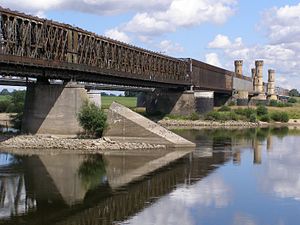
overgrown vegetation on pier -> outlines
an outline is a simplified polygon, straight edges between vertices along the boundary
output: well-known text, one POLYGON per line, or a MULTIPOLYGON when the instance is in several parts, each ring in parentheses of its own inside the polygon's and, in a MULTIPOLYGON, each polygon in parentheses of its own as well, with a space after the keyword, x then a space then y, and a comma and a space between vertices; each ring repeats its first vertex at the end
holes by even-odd
POLYGON ((94 137, 101 137, 103 133, 103 132, 107 125, 106 121, 107 117, 103 110, 99 107, 98 107, 93 103, 86 101, 82 106, 78 115, 78 120, 80 124, 85 131, 87 136, 94 137))

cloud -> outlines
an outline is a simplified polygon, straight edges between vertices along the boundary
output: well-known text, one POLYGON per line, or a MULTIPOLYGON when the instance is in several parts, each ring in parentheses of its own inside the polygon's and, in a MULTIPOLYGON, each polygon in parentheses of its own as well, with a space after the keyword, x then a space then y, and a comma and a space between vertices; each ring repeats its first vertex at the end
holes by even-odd
POLYGON ((208 47, 211 48, 227 48, 232 45, 231 44, 231 43, 228 37, 224 35, 218 34, 213 41, 208 44, 208 47))
POLYGON ((170 5, 168 9, 164 10, 160 10, 152 12, 147 12, 137 13, 129 22, 125 24, 124 29, 126 32, 130 32, 151 35, 160 35, 167 32, 172 32, 176 31, 180 27, 188 27, 197 25, 208 22, 218 24, 222 24, 226 22, 228 18, 234 14, 234 7, 237 1, 233 0, 216 0, 212 1, 208 0, 173 0, 170 5))
POLYGON ((110 29, 105 32, 105 36, 109 37, 116 40, 127 43, 130 43, 131 42, 130 38, 127 34, 123 32, 118 30, 119 29, 110 29))
POLYGON ((0 4, 4 7, 8 7, 12 9, 22 10, 23 11, 32 13, 43 12, 50 10, 71 10, 92 13, 100 15, 111 14, 116 14, 131 11, 136 12, 134 11, 145 10, 149 11, 156 10, 167 9, 172 1, 173 0, 163 0, 159 1, 155 0, 149 0, 145 1, 135 0, 126 1, 122 0, 41 0, 37 1, 25 0, 13 0, 15 1, 7 0, 2 0, 0 4))
POLYGON ((273 138, 273 145, 277 147, 273 148, 268 157, 269 159, 264 165, 267 169, 263 169, 264 173, 260 175, 260 179, 263 186, 263 190, 276 196, 282 198, 291 198, 295 200, 300 201, 300 179, 299 174, 300 166, 299 162, 300 158, 300 152, 298 147, 295 143, 299 140, 296 136, 290 136, 283 139, 273 138))
POLYGON ((205 55, 206 61, 206 63, 216 66, 220 67, 222 66, 219 59, 218 54, 214 53, 210 53, 205 55))
MULTIPOLYGON (((228 36, 224 35, 217 35, 208 45, 209 48, 213 48, 218 50, 218 55, 222 56, 223 61, 221 62, 215 53, 206 55, 206 61, 210 63, 210 64, 215 63, 215 65, 223 63, 226 68, 233 69, 233 61, 237 59, 244 59, 244 67, 245 75, 251 75, 250 71, 253 66, 254 68, 254 61, 258 59, 263 59, 265 63, 265 68, 272 69, 276 69, 276 77, 277 81, 282 81, 275 84, 288 88, 292 86, 299 85, 300 83, 298 79, 298 72, 300 69, 300 51, 296 51, 296 49, 294 45, 283 43, 274 44, 268 43, 264 45, 257 44, 248 46, 244 44, 241 36, 231 41, 228 36), (293 80, 289 79, 284 80, 282 78, 287 76, 294 79, 293 80)), ((265 79, 267 79, 267 75, 265 73, 265 79)), ((299 43, 300 46, 300 40, 299 43)))
POLYGON ((212 175, 192 185, 185 185, 178 187, 171 193, 161 198, 156 202, 143 210, 142 212, 138 213, 132 218, 127 221, 124 221, 124 224, 141 224, 145 225, 158 224, 176 224, 195 225, 200 223, 199 218, 194 212, 200 212, 212 209, 209 207, 226 207, 230 202, 230 188, 225 184, 223 179, 216 175, 212 175))
POLYGON ((173 43, 172 41, 168 40, 164 40, 160 42, 159 47, 159 48, 163 54, 170 54, 179 53, 184 51, 184 49, 181 45, 177 43, 173 43))

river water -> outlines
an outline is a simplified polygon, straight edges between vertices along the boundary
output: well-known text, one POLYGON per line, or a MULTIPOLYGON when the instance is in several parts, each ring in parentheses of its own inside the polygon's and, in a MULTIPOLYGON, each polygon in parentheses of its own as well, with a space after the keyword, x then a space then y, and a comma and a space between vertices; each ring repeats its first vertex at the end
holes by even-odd
POLYGON ((0 153, 0 224, 27 225, 45 225, 49 224, 72 225, 116 224, 175 225, 294 225, 300 224, 300 131, 296 129, 282 128, 262 128, 258 129, 232 130, 219 129, 215 130, 176 130, 175 132, 197 144, 196 150, 192 152, 187 150, 165 151, 143 151, 115 152, 102 155, 62 154, 17 155, 5 153, 0 153))

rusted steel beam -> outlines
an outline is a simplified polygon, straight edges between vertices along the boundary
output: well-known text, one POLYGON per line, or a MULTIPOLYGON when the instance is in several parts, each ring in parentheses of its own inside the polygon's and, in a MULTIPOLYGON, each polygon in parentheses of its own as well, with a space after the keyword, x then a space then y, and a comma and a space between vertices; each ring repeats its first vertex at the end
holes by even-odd
POLYGON ((71 67, 77 70, 90 71, 101 74, 106 73, 132 79, 143 80, 147 80, 155 82, 175 84, 186 86, 190 86, 190 78, 187 73, 187 63, 181 60, 113 40, 69 25, 55 22, 50 20, 42 19, 6 9, 0 7, 0 57, 0 62, 10 63, 12 65, 21 63, 25 66, 51 67, 54 69, 68 69, 71 67))

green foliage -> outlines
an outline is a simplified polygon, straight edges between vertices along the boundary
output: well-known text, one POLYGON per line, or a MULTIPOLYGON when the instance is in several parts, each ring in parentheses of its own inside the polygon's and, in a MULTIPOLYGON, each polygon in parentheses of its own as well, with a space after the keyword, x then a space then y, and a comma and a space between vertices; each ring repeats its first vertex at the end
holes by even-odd
POLYGON ((270 122, 271 119, 269 114, 265 114, 267 115, 263 115, 258 119, 261 121, 266 122, 270 122))
POLYGON ((14 129, 21 130, 22 123, 23 113, 24 112, 20 112, 14 115, 9 116, 11 117, 11 119, 13 126, 14 129))
POLYGON ((272 100, 271 100, 269 104, 269 106, 276 107, 291 107, 294 106, 290 103, 284 103, 280 101, 272 100))
POLYGON ((268 113, 268 109, 264 106, 261 105, 257 107, 256 112, 257 110, 257 115, 260 116, 267 115, 268 113))
POLYGON ((224 105, 217 111, 222 112, 227 112, 231 111, 231 108, 227 106, 224 105))
POLYGON ((275 121, 280 122, 287 122, 289 121, 289 117, 287 113, 285 112, 274 112, 271 114, 271 118, 275 121))
POLYGON ((102 109, 98 107, 93 103, 86 101, 82 106, 78 115, 78 120, 80 124, 86 132, 89 135, 97 137, 101 137, 103 132, 107 125, 106 123, 107 117, 102 109))
POLYGON ((239 120, 239 117, 236 113, 232 112, 225 112, 211 111, 213 112, 208 113, 205 118, 207 120, 221 121, 234 120, 236 121, 239 120))
POLYGON ((257 122, 256 114, 254 113, 252 113, 249 117, 249 121, 253 123, 256 122, 257 122))
POLYGON ((252 108, 238 108, 234 110, 235 113, 239 115, 244 116, 249 119, 252 114, 256 114, 256 110, 252 108))
POLYGON ((10 100, 6 99, 2 101, 0 101, 0 113, 2 113, 6 112, 8 107, 10 104, 10 100))
POLYGON ((230 101, 228 105, 229 106, 235 106, 237 104, 233 101, 230 101))
POLYGON ((8 106, 6 112, 11 113, 19 113, 23 112, 24 108, 24 104, 25 100, 26 91, 15 91, 12 93, 11 102, 8 106))
POLYGON ((200 117, 198 113, 194 112, 189 116, 189 119, 195 121, 200 119, 200 117))
POLYGON ((3 89, 0 93, 0 95, 2 95, 6 96, 11 94, 7 89, 3 89))
POLYGON ((140 92, 136 91, 125 91, 124 93, 125 97, 137 97, 140 92))
POLYGON ((289 98, 288 101, 288 103, 297 103, 297 99, 293 98, 289 98))
POLYGON ((297 89, 293 89, 289 91, 289 96, 295 97, 299 97, 300 95, 297 89))

